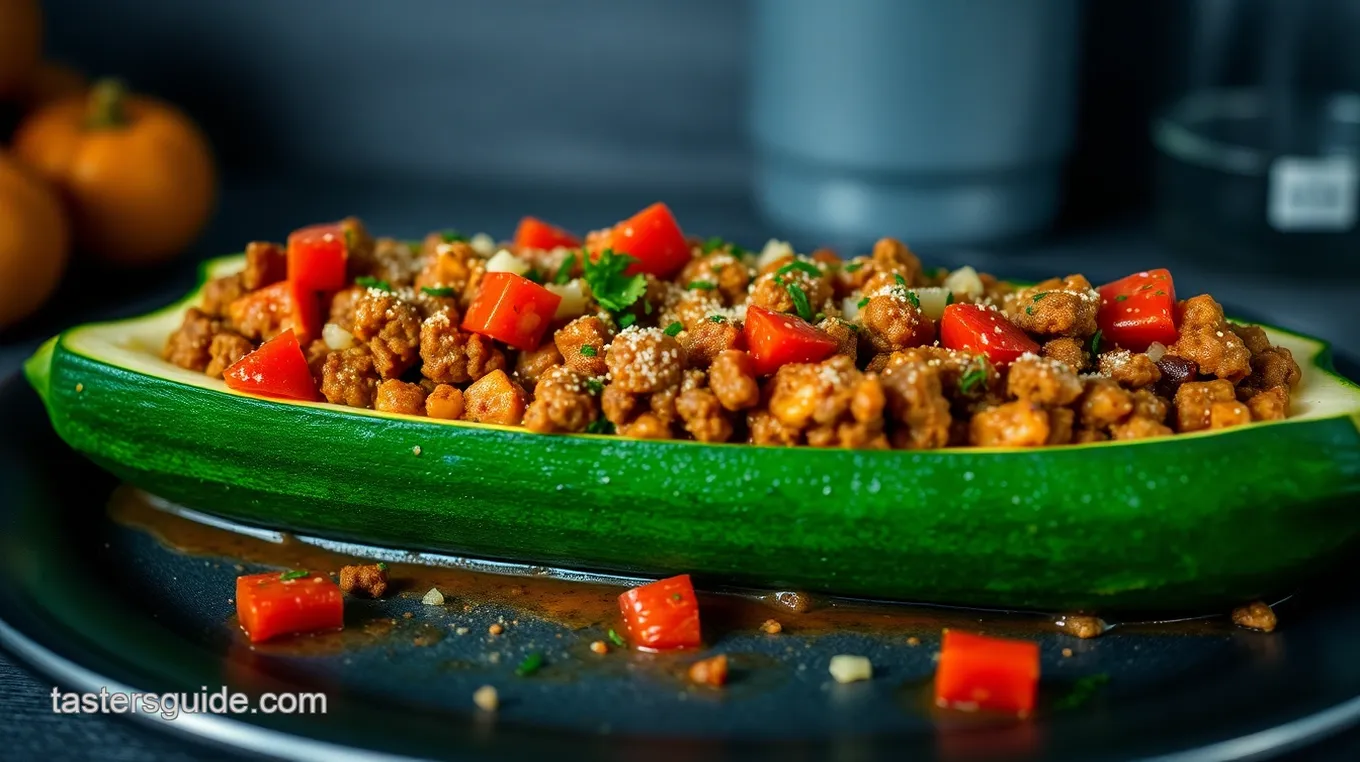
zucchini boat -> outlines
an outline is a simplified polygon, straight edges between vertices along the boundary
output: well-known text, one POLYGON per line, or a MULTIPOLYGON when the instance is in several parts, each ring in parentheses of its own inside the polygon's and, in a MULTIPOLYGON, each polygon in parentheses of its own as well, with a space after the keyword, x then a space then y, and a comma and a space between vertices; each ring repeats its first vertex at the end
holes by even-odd
MULTIPOLYGON (((514 428, 393 415, 326 404, 270 400, 229 391, 221 381, 162 362, 158 351, 198 292, 147 317, 74 328, 49 341, 25 365, 60 437, 111 473, 167 499, 243 522, 346 540, 562 566, 658 575, 689 571, 714 582, 972 606, 1051 610, 1203 612, 1288 590, 1319 565, 1338 556, 1360 533, 1360 388, 1335 374, 1324 342, 1268 328, 1271 341, 1291 349, 1305 371, 1288 420, 1162 438, 1021 450, 966 448, 929 451, 857 451, 631 440, 593 435, 546 436, 514 428)), ((211 261, 204 277, 228 274, 243 265, 240 256, 211 261)))

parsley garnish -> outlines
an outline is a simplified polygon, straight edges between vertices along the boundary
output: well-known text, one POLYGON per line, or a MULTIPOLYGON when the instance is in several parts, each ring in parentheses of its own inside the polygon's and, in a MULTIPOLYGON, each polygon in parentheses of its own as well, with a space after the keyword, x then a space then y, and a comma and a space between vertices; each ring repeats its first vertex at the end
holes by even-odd
POLYGON ((1026 315, 1033 315, 1034 313, 1034 307, 1032 306, 1027 306, 1025 310, 1026 315))
POLYGON ((291 570, 280 574, 280 580, 285 581, 295 580, 308 577, 310 573, 306 570, 291 570))
POLYGON ((538 284, 542 284, 544 281, 542 274, 536 269, 530 269, 525 273, 524 277, 534 283, 538 284))
POLYGON ((384 562, 378 562, 376 565, 380 571, 388 571, 388 565, 384 562))
POLYGON ((627 645, 626 641, 614 630, 610 629, 607 634, 611 642, 618 646, 622 647, 627 645))
POLYGON ((668 336, 673 337, 677 336, 683 329, 683 325, 677 321, 671 323, 664 329, 664 333, 668 336))
POLYGON ((904 288, 908 286, 908 283, 900 273, 894 273, 894 279, 897 285, 904 287, 904 288))
POLYGON ((803 289, 796 284, 792 283, 786 283, 785 288, 789 294, 794 303, 795 308, 798 314, 802 319, 810 321, 813 315, 809 300, 803 289))
POLYGON ((1154 293, 1155 296, 1162 296, 1166 295, 1166 292, 1162 290, 1159 290, 1154 293))
POLYGON ((1145 284, 1139 288, 1139 292, 1149 290, 1153 288, 1153 284, 1145 284))
POLYGON ((603 386, 602 382, 595 378, 589 378, 585 380, 585 386, 590 393, 597 395, 603 392, 603 386))
POLYGON ((537 652, 533 652, 528 655, 517 667, 515 671, 516 675, 523 677, 531 676, 541 668, 544 662, 543 654, 537 652))
POLYGON ((571 278, 571 273, 576 260, 576 254, 570 254, 564 260, 555 274, 553 280, 554 283, 560 285, 568 283, 571 278))
POLYGON ((618 321, 620 329, 625 329, 635 324, 637 319, 636 314, 628 313, 621 316, 618 321))
POLYGON ((982 366, 969 371, 962 376, 959 381, 959 387, 961 392, 966 394, 979 384, 984 383, 987 377, 987 371, 982 366))
POLYGON ((920 304, 919 298, 914 291, 909 290, 905 292, 908 300, 915 308, 920 309, 920 304))
POLYGON ((355 279, 355 284, 368 288, 376 289, 388 292, 392 290, 390 283, 386 281, 370 276, 360 276, 355 279))
POLYGON ((1044 292, 1036 294, 1032 297, 1032 301, 1037 303, 1047 296, 1049 292, 1044 292))
POLYGON ((599 434, 615 434, 615 429, 614 424, 602 416, 590 422, 586 429, 586 433, 599 434))
POLYGON ((780 267, 776 272, 776 276, 781 276, 797 270, 804 272, 814 277, 820 277, 822 274, 821 270, 811 263, 799 260, 795 260, 780 267))
POLYGON ((690 290, 713 290, 717 287, 713 282, 706 280, 696 280, 690 282, 686 288, 690 290))
POLYGON ((722 237, 714 236, 705 240, 702 246, 702 251, 705 255, 724 248, 728 245, 722 237))
POLYGON ((417 240, 409 240, 404 242, 413 252, 418 253, 423 249, 423 241, 417 240))
POLYGON ((621 312, 636 302, 646 292, 646 280, 642 274, 627 276, 624 272, 638 259, 626 254, 617 254, 611 249, 605 249, 593 263, 588 257, 583 259, 584 278, 596 301, 603 307, 612 312, 621 312))
POLYGON ((843 271, 847 273, 852 273, 862 268, 863 263, 855 262, 854 263, 850 263, 843 266, 843 271))
POLYGON ((670 597, 672 601, 676 602, 680 602, 684 599, 680 593, 673 593, 670 597))
POLYGON ((821 312, 817 312, 813 318, 813 322, 821 323, 826 317, 825 313, 821 312))
POLYGON ((720 323, 725 322, 726 318, 724 316, 715 314, 708 317, 707 320, 712 323, 720 323))
POLYGON ((1103 673, 1079 678, 1074 684, 1070 692, 1058 700, 1053 705, 1055 709, 1069 709, 1078 707, 1090 700, 1098 688, 1109 681, 1109 676, 1103 673))
POLYGON ((592 357, 597 356, 597 351, 594 346, 586 345, 580 346, 579 353, 583 356, 592 357))
POLYGON ((950 305, 954 303, 954 296, 952 291, 947 291, 947 294, 945 302, 946 306, 950 305))
POLYGON ((450 287, 430 287, 426 286, 421 288, 422 292, 428 296, 437 297, 450 297, 455 294, 455 290, 450 287))
POLYGON ((440 232, 440 236, 446 243, 459 242, 465 242, 469 240, 467 236, 463 235, 454 229, 449 229, 440 232))
POLYGON ((1093 357, 1098 355, 1103 335, 1103 331, 1098 329, 1092 337, 1090 343, 1090 351, 1093 357))
POLYGON ((1126 301, 1130 296, 1122 294, 1115 297, 1115 301, 1119 302, 1126 301))
POLYGON ((856 304, 860 308, 867 306, 870 301, 869 297, 865 296, 856 304))
POLYGON ((352 228, 346 226, 343 231, 344 243, 347 251, 352 251, 354 248, 354 232, 352 228))

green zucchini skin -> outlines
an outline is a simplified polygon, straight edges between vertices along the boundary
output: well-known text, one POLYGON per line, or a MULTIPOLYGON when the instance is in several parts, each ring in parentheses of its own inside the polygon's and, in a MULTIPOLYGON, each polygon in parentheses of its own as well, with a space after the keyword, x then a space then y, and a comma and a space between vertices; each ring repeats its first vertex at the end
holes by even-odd
POLYGON ((59 341, 49 349, 47 374, 29 372, 43 386, 53 424, 63 439, 118 476, 165 498, 248 523, 369 543, 576 567, 659 575, 685 571, 716 582, 961 605, 1064 611, 1205 611, 1286 590, 1360 534, 1360 437, 1354 416, 1246 427, 1211 436, 1185 436, 1128 444, 1013 451, 862 451, 703 445, 596 437, 566 437, 357 414, 341 408, 292 406, 163 380, 78 354, 59 341))
MULTIPOLYGON (((394 416, 327 405, 290 404, 240 395, 155 359, 154 353, 198 293, 145 318, 73 329, 47 342, 24 366, 27 377, 43 399, 56 431, 67 443, 122 479, 170 500, 246 523, 343 540, 568 567, 659 576, 689 571, 706 582, 979 607, 1057 611, 1202 613, 1287 591, 1355 545, 1360 528, 1360 389, 1335 374, 1324 344, 1293 335, 1305 372, 1324 380, 1320 415, 1161 439, 1025 450, 856 451, 630 440, 604 436, 543 436, 522 430, 394 416)), ((240 256, 215 260, 204 267, 203 279, 241 267, 240 256)))

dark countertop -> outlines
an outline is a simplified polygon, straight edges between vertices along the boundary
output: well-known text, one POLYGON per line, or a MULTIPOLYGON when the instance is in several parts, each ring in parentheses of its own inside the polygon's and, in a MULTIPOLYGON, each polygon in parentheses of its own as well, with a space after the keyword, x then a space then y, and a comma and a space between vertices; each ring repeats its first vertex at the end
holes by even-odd
MULTIPOLYGON (((241 249, 250 238, 282 239, 299 224, 357 214, 376 232, 409 238, 452 225, 508 237, 520 215, 528 212, 578 230, 600 227, 654 200, 655 194, 578 191, 533 193, 479 188, 313 182, 281 184, 245 181, 232 184, 224 194, 219 214, 194 250, 196 259, 241 249)), ((1094 281, 1109 280, 1140 268, 1166 266, 1172 269, 1182 296, 1209 290, 1236 314, 1265 315, 1275 324, 1330 340, 1340 352, 1359 356, 1360 281, 1311 270, 1293 275, 1276 274, 1238 264, 1231 267, 1190 261, 1161 247, 1146 222, 1132 221, 1089 230, 1064 232, 1042 241, 946 252, 920 251, 927 264, 968 264, 1006 276, 1025 279, 1082 271, 1094 281)), ((113 717, 55 715, 50 711, 50 682, 32 675, 0 651, 0 756, 9 759, 106 759, 139 762, 231 758, 113 717)), ((0 335, 0 378, 9 374, 43 340, 69 324, 135 314, 164 303, 186 290, 195 281, 193 264, 183 260, 175 265, 132 275, 112 275, 78 268, 48 309, 25 324, 0 335)), ((695 196, 664 194, 686 229, 703 234, 718 234, 755 248, 770 236, 742 194, 695 196)), ((1288 758, 1296 762, 1360 759, 1360 731, 1353 731, 1288 758)), ((794 241, 801 249, 822 242, 794 241)))

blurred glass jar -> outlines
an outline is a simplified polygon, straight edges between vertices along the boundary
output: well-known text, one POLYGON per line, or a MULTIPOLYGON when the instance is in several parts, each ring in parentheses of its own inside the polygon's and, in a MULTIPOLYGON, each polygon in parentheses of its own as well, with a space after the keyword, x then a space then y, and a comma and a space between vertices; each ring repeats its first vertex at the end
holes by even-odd
POLYGON ((899 236, 915 245, 972 243, 1036 232, 1050 224, 1059 202, 1062 164, 1071 146, 1077 69, 1078 5, 1076 0, 757 0, 755 4, 751 127, 757 155, 756 195, 761 210, 779 227, 828 241, 858 243, 885 235, 899 236))
POLYGON ((1297 269, 1305 256, 1313 263, 1354 270, 1360 263, 1360 51, 1353 38, 1360 27, 1360 3, 1355 0, 1197 0, 1189 5, 1186 85, 1153 124, 1152 137, 1160 155, 1157 171, 1157 224, 1168 243, 1190 256, 1223 263, 1242 262, 1258 267, 1297 269))

